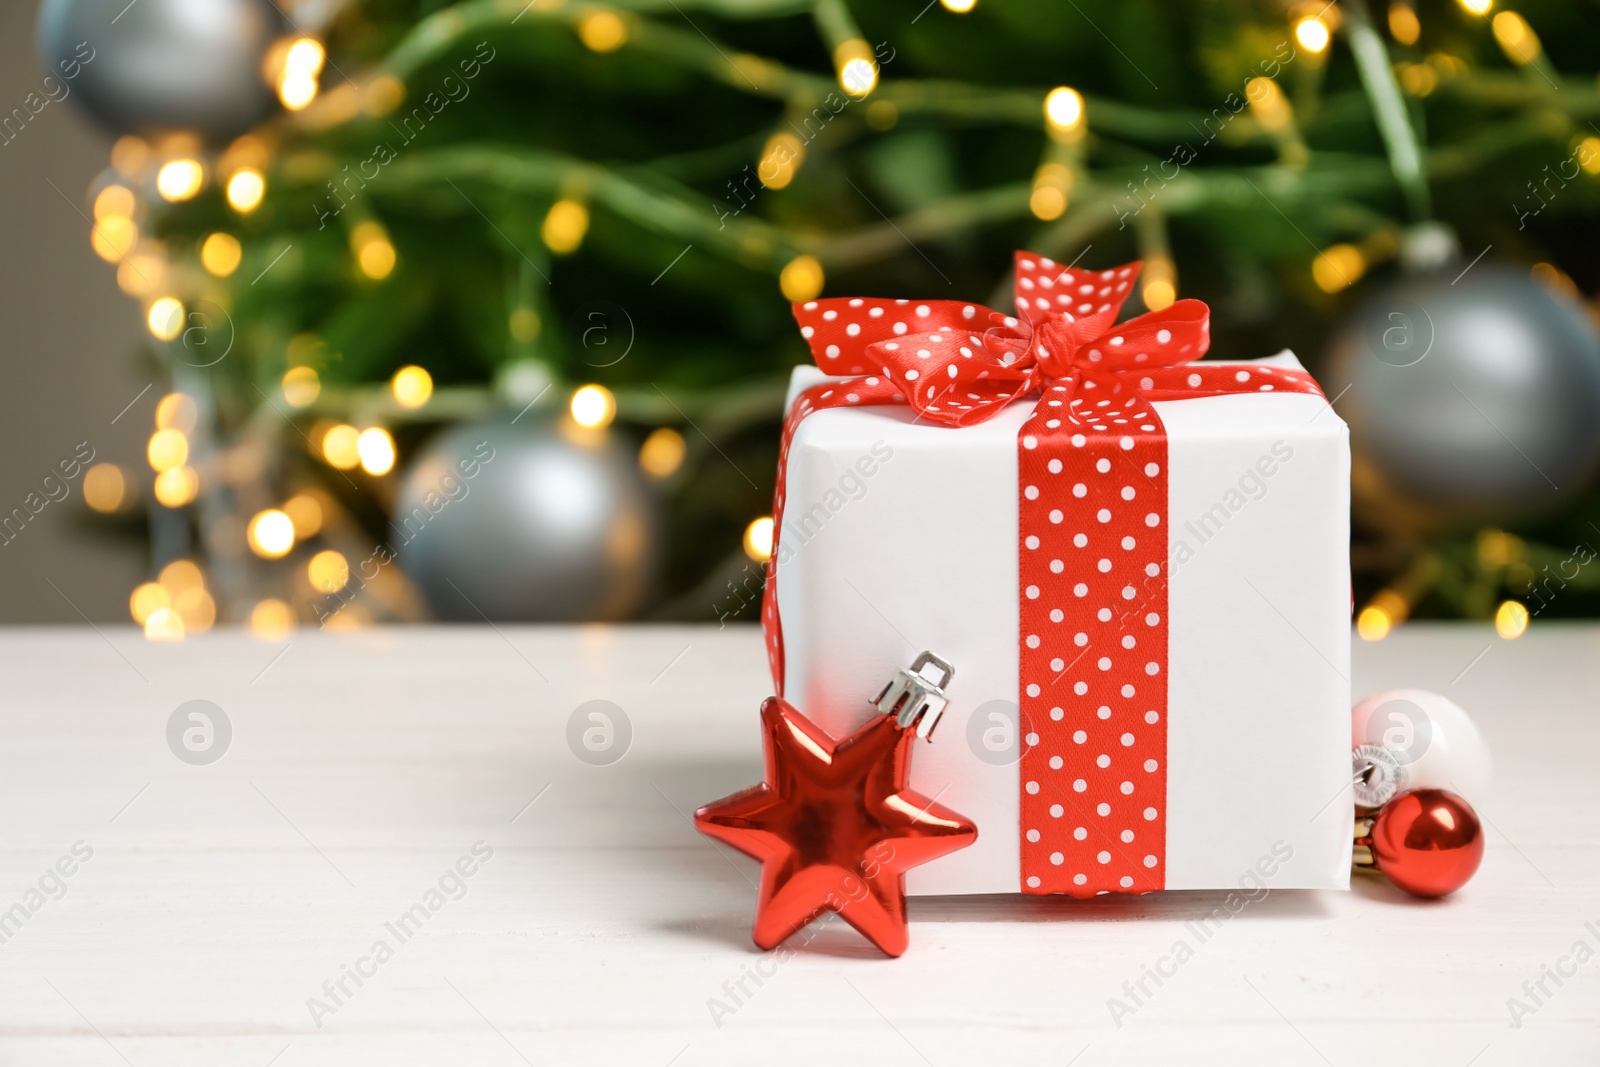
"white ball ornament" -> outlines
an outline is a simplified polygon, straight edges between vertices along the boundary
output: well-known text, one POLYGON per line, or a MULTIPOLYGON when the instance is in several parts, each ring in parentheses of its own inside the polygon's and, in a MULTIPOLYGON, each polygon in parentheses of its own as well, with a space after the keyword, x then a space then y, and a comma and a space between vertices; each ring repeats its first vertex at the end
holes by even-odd
POLYGON ((1380 795, 1374 807, 1382 804, 1395 793, 1421 788, 1445 789, 1465 797, 1471 803, 1480 804, 1492 778, 1492 762, 1488 745, 1467 712, 1445 696, 1421 689, 1394 689, 1375 693, 1352 708, 1352 744, 1357 749, 1356 770, 1360 780, 1363 766, 1378 765, 1367 772, 1368 782, 1357 781, 1358 803, 1362 803, 1363 785, 1369 784, 1380 795), (1385 750, 1391 760, 1371 758, 1374 748, 1385 750))

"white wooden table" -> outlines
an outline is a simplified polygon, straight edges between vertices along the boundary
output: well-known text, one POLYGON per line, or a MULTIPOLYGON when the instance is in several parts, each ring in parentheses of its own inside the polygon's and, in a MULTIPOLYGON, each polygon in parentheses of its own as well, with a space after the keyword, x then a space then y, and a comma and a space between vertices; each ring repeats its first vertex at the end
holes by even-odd
POLYGON ((225 632, 175 645, 146 644, 132 629, 10 631, 0 636, 0 910, 0 935, 0 1065, 210 1065, 624 1063, 1123 1064, 1547 1065, 1600 1063, 1600 958, 1585 962, 1515 1028, 1506 1002, 1583 942, 1600 951, 1600 627, 1539 625, 1523 640, 1503 643, 1484 627, 1406 627, 1381 645, 1357 644, 1356 692, 1404 684, 1447 691, 1476 714, 1495 750, 1497 783, 1481 810, 1491 831, 1485 865, 1468 889, 1446 902, 1422 903, 1363 879, 1351 893, 1271 893, 1200 943, 1189 923, 1216 908, 1223 894, 1170 894, 1140 899, 932 898, 912 901, 912 950, 886 961, 837 920, 799 953, 764 956, 748 942, 756 865, 699 837, 687 818, 696 805, 760 778, 755 709, 769 687, 759 635, 751 628, 438 628, 298 636, 278 646, 225 632), (569 715, 591 698, 615 701, 632 723, 631 748, 619 762, 597 767, 575 758, 566 740, 569 715), (166 740, 169 717, 194 698, 221 706, 233 728, 226 754, 209 766, 181 762, 166 740), (1182 939, 1195 951, 1134 1014, 1115 1023, 1107 1003, 1182 939))

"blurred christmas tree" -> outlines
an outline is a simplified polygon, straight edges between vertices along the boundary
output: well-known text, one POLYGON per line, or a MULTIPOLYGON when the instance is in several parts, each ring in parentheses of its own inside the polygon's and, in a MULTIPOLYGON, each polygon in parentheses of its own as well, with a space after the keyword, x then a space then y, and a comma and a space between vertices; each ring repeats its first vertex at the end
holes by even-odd
MULTIPOLYGON (((1600 194, 1600 96, 1592 69, 1600 11, 1553 1, 1491 11, 1492 0, 1407 5, 979 0, 903 3, 826 0, 684 0, 601 5, 564 0, 369 0, 261 10, 276 28, 259 63, 280 102, 263 121, 238 86, 215 85, 216 99, 240 99, 236 117, 173 118, 156 104, 137 116, 117 87, 87 101, 125 133, 92 191, 95 245, 145 308, 154 359, 173 375, 148 455, 157 474, 147 506, 132 467, 102 472, 89 501, 114 514, 148 508, 155 564, 199 558, 138 591, 134 611, 153 636, 209 626, 210 603, 269 632, 298 619, 422 618, 426 611, 403 549, 368 571, 360 565, 405 534, 399 474, 442 424, 479 420, 546 435, 550 448, 632 450, 592 491, 627 495, 629 477, 652 481, 665 517, 607 531, 590 552, 631 584, 588 602, 552 582, 526 613, 754 619, 781 404, 788 367, 806 358, 786 305, 824 292, 1003 300, 1013 248, 1100 265, 1144 258, 1143 305, 1196 295, 1214 308, 1214 354, 1245 359, 1292 346, 1311 364, 1357 429, 1359 529, 1355 558, 1363 634, 1376 637, 1410 613, 1490 616, 1507 596, 1556 614, 1592 611, 1595 568, 1570 565, 1575 542, 1600 543, 1600 500, 1585 490, 1600 458, 1600 372, 1588 323, 1540 379, 1576 404, 1546 436, 1564 458, 1553 506, 1526 496, 1528 473, 1440 486, 1392 461, 1404 438, 1366 449, 1363 432, 1383 437, 1385 382, 1320 360, 1336 331, 1389 344, 1391 279, 1517 265, 1516 283, 1538 291, 1501 315, 1537 349, 1600 281, 1593 245, 1600 194), (1562 568, 1561 595, 1531 600, 1547 566, 1562 568), (1376 294, 1375 328, 1352 312, 1376 294)), ((1462 430, 1459 411, 1416 414, 1461 447, 1515 448, 1541 473, 1553 463, 1457 385, 1495 430, 1462 430)), ((439 602, 438 581, 519 567, 514 544, 479 551, 460 547, 422 580, 437 612, 477 617, 439 602)), ((160 0, 144 0, 132 31, 160 35, 160 0)), ((214 79, 259 79, 255 64, 212 65, 214 79)), ((1430 320, 1428 341, 1483 331, 1430 320)), ((57 21, 98 0, 47 2, 57 21)), ((1519 632, 1516 608, 1498 607, 1504 633, 1519 632)), ((583 547, 566 546, 563 567, 582 570, 583 547)), ((82 76, 115 77, 103 58, 82 76)))

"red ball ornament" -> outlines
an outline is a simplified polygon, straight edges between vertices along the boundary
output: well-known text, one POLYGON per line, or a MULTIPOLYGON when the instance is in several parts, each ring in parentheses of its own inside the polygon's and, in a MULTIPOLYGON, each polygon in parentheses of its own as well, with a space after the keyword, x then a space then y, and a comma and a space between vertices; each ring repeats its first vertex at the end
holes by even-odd
POLYGON ((1374 866, 1402 890, 1419 897, 1438 898, 1453 892, 1468 882, 1481 864, 1485 846, 1480 822, 1473 808, 1460 796, 1441 789, 1419 789, 1397 795, 1374 816, 1357 821, 1357 866, 1374 866), (1366 863, 1361 855, 1363 846, 1367 851, 1366 863))
POLYGON ((889 956, 899 956, 907 947, 904 871, 971 844, 978 834, 973 823, 908 787, 911 755, 918 736, 931 732, 931 722, 917 723, 917 709, 882 715, 843 740, 835 739, 782 699, 773 696, 761 708, 766 770, 764 783, 698 809, 694 818, 698 830, 763 862, 753 939, 760 948, 771 949, 827 912, 836 912, 889 956))

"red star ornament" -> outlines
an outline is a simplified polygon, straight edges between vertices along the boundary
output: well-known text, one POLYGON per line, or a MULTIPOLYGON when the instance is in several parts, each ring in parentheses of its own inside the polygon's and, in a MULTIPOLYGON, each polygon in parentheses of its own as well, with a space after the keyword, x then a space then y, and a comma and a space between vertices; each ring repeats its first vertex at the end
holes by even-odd
POLYGON ((763 862, 753 939, 759 947, 770 950, 829 910, 836 912, 889 956, 900 956, 908 945, 903 872, 973 843, 978 830, 969 820, 908 788, 911 752, 917 738, 915 729, 903 729, 892 715, 881 715, 852 735, 837 741, 781 698, 771 697, 761 707, 765 755, 765 782, 701 808, 694 817, 698 830, 763 862))

